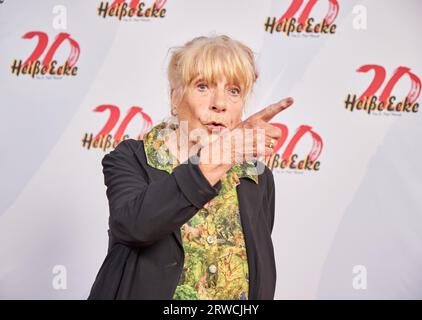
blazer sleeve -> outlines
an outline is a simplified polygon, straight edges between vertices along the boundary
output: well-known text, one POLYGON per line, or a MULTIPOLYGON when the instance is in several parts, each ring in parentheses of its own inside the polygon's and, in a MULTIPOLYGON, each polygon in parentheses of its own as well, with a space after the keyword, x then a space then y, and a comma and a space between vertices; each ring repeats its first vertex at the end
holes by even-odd
POLYGON ((110 209, 109 224, 110 230, 115 237, 133 246, 141 247, 149 245, 178 229, 193 216, 210 200, 216 196, 221 186, 221 180, 212 186, 202 173, 198 166, 189 161, 174 168, 173 172, 162 179, 149 183, 133 151, 133 146, 137 141, 133 139, 121 141, 114 150, 104 156, 102 162, 104 178, 104 182, 107 188, 106 192, 110 209))
POLYGON ((270 233, 272 233, 275 217, 275 186, 274 177, 272 172, 270 169, 266 168, 267 172, 268 170, 267 177, 267 189, 268 199, 267 197, 269 220, 268 218, 269 223, 269 227, 270 233))

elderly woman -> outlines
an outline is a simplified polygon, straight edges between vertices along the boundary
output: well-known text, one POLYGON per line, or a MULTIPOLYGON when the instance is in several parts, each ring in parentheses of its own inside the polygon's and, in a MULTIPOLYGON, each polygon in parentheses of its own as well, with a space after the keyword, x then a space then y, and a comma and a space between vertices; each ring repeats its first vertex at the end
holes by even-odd
POLYGON ((292 98, 284 99, 243 120, 242 116, 247 99, 258 76, 252 51, 242 43, 225 36, 197 37, 173 51, 168 69, 173 121, 163 121, 154 127, 140 140, 129 139, 119 143, 115 150, 104 156, 102 162, 110 213, 109 222, 109 243, 108 252, 95 280, 88 299, 273 299, 276 280, 276 270, 271 234, 274 222, 275 196, 273 174, 258 158, 271 155, 281 134, 280 130, 267 122, 275 115, 292 104, 292 98))

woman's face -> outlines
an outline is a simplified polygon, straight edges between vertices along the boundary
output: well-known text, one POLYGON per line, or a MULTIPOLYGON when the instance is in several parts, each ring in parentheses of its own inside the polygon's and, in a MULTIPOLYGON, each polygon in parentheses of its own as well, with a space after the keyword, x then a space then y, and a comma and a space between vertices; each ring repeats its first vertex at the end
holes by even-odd
MULTIPOLYGON (((214 134, 218 134, 221 130, 232 129, 240 122, 244 105, 244 87, 235 85, 228 82, 225 76, 221 76, 217 83, 207 83, 201 76, 197 76, 188 87, 182 101, 176 107, 179 122, 187 121, 189 134, 192 130, 199 129, 210 138, 214 134)), ((190 137, 190 141, 198 140, 190 137)))

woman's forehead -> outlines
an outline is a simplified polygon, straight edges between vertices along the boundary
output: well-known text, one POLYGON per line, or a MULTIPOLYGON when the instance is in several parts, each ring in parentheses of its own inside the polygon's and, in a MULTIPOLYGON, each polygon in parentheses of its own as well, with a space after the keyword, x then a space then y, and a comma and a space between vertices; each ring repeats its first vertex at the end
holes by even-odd
POLYGON ((238 79, 241 77, 231 76, 227 76, 223 73, 214 73, 207 75, 199 73, 194 76, 190 82, 190 83, 195 84, 200 81, 207 81, 216 83, 221 81, 227 83, 241 85, 245 85, 238 79))

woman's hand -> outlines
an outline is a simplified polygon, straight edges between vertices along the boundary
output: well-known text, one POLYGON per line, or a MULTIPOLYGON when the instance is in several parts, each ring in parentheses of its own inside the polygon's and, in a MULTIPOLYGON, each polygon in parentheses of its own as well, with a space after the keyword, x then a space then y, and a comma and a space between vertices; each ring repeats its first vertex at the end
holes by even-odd
POLYGON ((266 157, 272 155, 277 144, 281 136, 281 130, 278 128, 268 123, 274 116, 290 106, 293 102, 293 98, 287 98, 269 106, 258 112, 241 122, 231 132, 232 136, 240 142, 232 144, 232 152, 233 156, 232 162, 241 162, 261 157, 261 156, 266 157), (241 145, 243 140, 243 148, 239 148, 241 145))
POLYGON ((224 130, 219 137, 213 140, 202 148, 200 154, 199 166, 209 182, 213 185, 230 169, 233 164, 262 157, 266 157, 272 155, 281 135, 280 129, 268 123, 273 117, 293 104, 293 98, 286 98, 259 111, 238 124, 233 130, 224 130))

